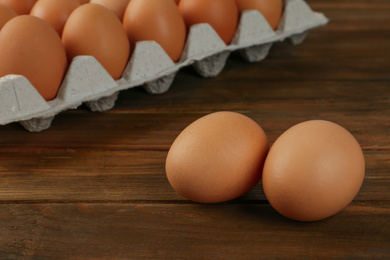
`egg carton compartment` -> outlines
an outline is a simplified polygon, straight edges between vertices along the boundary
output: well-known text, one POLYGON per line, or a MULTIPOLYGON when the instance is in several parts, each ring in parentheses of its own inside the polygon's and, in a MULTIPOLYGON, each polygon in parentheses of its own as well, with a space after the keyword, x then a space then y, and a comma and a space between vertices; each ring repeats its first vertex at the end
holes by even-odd
POLYGON ((158 43, 151 41, 138 42, 120 79, 114 80, 97 60, 91 56, 79 56, 74 58, 70 65, 55 99, 50 101, 45 101, 42 97, 24 76, 16 75, 10 75, 0 78, 0 126, 17 121, 29 131, 36 132, 48 129, 57 114, 66 110, 75 109, 84 103, 93 111, 102 112, 113 108, 119 92, 123 90, 139 86, 143 86, 148 93, 155 94, 160 94, 168 91, 178 71, 183 67, 192 65, 199 74, 204 77, 215 77, 222 71, 231 52, 239 51, 244 59, 250 62, 258 62, 265 59, 274 43, 288 39, 294 44, 300 44, 305 38, 309 30, 327 24, 328 20, 322 13, 314 12, 304 0, 285 0, 284 5, 284 12, 278 28, 275 32, 269 25, 261 13, 254 10, 245 11, 241 15, 235 36, 230 44, 226 45, 212 27, 208 24, 198 24, 191 27, 188 33, 186 43, 180 60, 174 63, 158 43))

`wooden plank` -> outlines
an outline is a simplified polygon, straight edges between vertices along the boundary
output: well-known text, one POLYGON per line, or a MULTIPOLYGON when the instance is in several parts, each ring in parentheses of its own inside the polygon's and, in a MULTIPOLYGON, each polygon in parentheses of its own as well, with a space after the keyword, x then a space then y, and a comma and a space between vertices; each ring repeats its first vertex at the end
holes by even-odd
MULTIPOLYGON (((135 151, 131 150, 89 151, 72 151, 60 152, 51 150, 44 152, 5 153, 2 157, 3 161, 0 167, 0 203, 10 203, 14 202, 21 203, 54 202, 123 201, 185 201, 185 199, 178 195, 171 187, 165 176, 165 163, 166 151, 135 151)), ((362 188, 355 200, 360 201, 377 201, 390 202, 390 177, 389 173, 390 165, 390 150, 378 152, 374 151, 366 151, 366 177, 362 188)), ((265 201, 265 197, 260 184, 255 189, 238 200, 242 201, 265 201)))
POLYGON ((388 15, 390 8, 390 3, 386 0, 361 0, 357 1, 351 0, 334 0, 328 1, 324 0, 320 1, 314 0, 307 0, 307 2, 313 10, 324 13, 330 20, 329 24, 319 30, 326 30, 327 32, 334 31, 356 31, 365 32, 380 31, 383 33, 390 30, 390 19, 388 15))
MULTIPOLYGON (((214 110, 202 110, 197 113, 179 114, 174 117, 164 114, 126 115, 103 115, 91 118, 88 114, 63 116, 53 125, 53 129, 39 134, 31 134, 26 132, 17 125, 7 126, 1 131, 0 152, 25 152, 34 151, 38 152, 47 149, 47 151, 71 151, 75 149, 103 149, 110 150, 133 149, 158 150, 167 150, 178 134, 189 124, 198 118, 206 114, 218 110, 214 107, 214 110), (120 123, 130 118, 138 123, 120 123), (76 123, 69 128, 69 122, 76 123), (159 117, 160 121, 152 121, 159 117), (82 126, 82 122, 87 124, 82 126)), ((261 105, 257 106, 257 112, 251 112, 247 110, 233 109, 233 111, 241 112, 257 121, 265 130, 271 143, 281 134, 290 127, 300 122, 312 119, 321 119, 328 120, 338 123, 350 131, 357 139, 364 149, 389 149, 390 139, 388 132, 388 124, 389 113, 377 111, 368 112, 363 110, 359 116, 352 111, 334 110, 325 103, 314 106, 304 106, 300 104, 279 104, 279 111, 264 110, 261 105)), ((222 105, 221 110, 226 109, 222 105)))
MULTIPOLYGON (((306 1, 312 9, 316 10, 320 9, 321 10, 343 10, 344 12, 344 17, 348 18, 353 17, 354 12, 346 12, 345 11, 366 10, 366 14, 367 13, 373 14, 369 11, 376 10, 376 11, 390 9, 390 3, 386 0, 358 0, 360 1, 352 0, 306 0, 306 1)), ((383 18, 387 19, 388 17, 383 18)))
MULTIPOLYGON (((355 31, 355 32, 359 31, 364 33, 377 32, 387 33, 390 29, 388 12, 390 11, 389 5, 387 4, 385 5, 370 6, 372 5, 364 6, 365 5, 348 6, 346 5, 342 8, 337 8, 334 6, 326 7, 325 5, 316 7, 316 5, 312 5, 312 8, 316 11, 323 12, 331 21, 325 26, 316 30, 337 31, 349 31, 347 32, 355 31)), ((350 1, 355 3, 357 1, 350 1)))
POLYGON ((338 9, 349 9, 353 8, 360 9, 372 9, 370 8, 379 9, 386 9, 384 8, 390 9, 390 3, 386 0, 361 0, 357 1, 353 0, 306 0, 307 3, 311 6, 313 6, 317 8, 322 8, 324 7, 338 9))
POLYGON ((390 86, 388 82, 369 83, 361 82, 343 82, 335 84, 334 82, 296 82, 262 82, 254 76, 248 77, 246 81, 254 81, 250 86, 236 84, 242 79, 231 80, 225 79, 225 85, 221 79, 207 80, 197 79, 196 84, 187 88, 185 84, 173 86, 172 91, 160 96, 151 96, 138 89, 122 92, 115 109, 105 113, 92 113, 82 109, 62 113, 54 120, 52 128, 41 133, 27 133, 19 125, 15 124, 0 127, 0 151, 5 150, 58 149, 93 148, 106 147, 103 149, 168 149, 171 143, 180 131, 187 125, 201 116, 214 111, 223 110, 232 110, 241 112, 253 118, 263 126, 272 141, 283 131, 297 122, 312 119, 326 119, 339 123, 352 132, 366 148, 374 146, 388 148, 390 143, 388 128, 390 112, 390 101, 388 91, 390 86), (225 88, 215 87, 224 84, 225 88))
POLYGON ((292 45, 287 41, 274 44, 269 54, 266 59, 294 59, 309 58, 318 60, 341 59, 368 59, 372 60, 385 58, 384 54, 389 54, 389 44, 390 28, 387 32, 382 30, 374 31, 376 30, 364 31, 347 31, 343 30, 337 31, 330 31, 319 28, 310 32, 304 42, 299 45, 292 45), (375 44, 375 48, 373 48, 373 44, 375 44), (330 39, 335 39, 331 41, 330 39))
POLYGON ((389 258, 390 209, 388 205, 370 204, 353 204, 337 215, 322 221, 310 223, 302 223, 288 220, 277 213, 268 205, 256 204, 233 205, 229 204, 214 205, 158 204, 76 204, 0 205, 1 236, 0 241, 0 258, 5 259, 23 258, 44 259, 61 259, 65 258, 90 259, 124 258, 131 259, 157 258, 164 259, 251 259, 283 257, 313 258, 320 256, 326 258, 389 258))

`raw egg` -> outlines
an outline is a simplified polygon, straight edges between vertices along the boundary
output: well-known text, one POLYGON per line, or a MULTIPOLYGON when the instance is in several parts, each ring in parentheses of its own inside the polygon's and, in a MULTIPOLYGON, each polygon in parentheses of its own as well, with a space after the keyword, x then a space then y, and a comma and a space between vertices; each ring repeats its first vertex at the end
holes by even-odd
POLYGON ((166 159, 166 173, 169 183, 179 194, 192 201, 203 203, 218 203, 236 198, 251 190, 260 180, 264 161, 269 148, 268 140, 264 131, 255 121, 244 115, 233 112, 222 111, 207 115, 195 121, 184 129, 173 142, 166 159))
POLYGON ((282 16, 283 9, 283 5, 282 0, 235 0, 239 9, 240 13, 246 10, 256 10, 260 12, 274 30, 277 29, 278 26, 282 16))
POLYGON ((0 0, 0 4, 7 6, 14 10, 18 15, 27 14, 29 14, 33 6, 37 1, 38 0, 0 0))
POLYGON ((49 23, 57 32, 61 37, 63 28, 69 16, 76 8, 80 6, 79 0, 39 0, 34 6, 31 11, 30 14, 39 18, 49 23))
POLYGON ((156 41, 165 51, 174 62, 178 61, 183 50, 186 38, 186 28, 184 20, 180 13, 176 4, 171 0, 131 0, 127 7, 123 20, 124 27, 126 31, 131 44, 134 48, 137 41, 156 41))
POLYGON ((63 31, 62 40, 70 60, 79 55, 89 55, 95 57, 114 79, 120 78, 127 64, 130 53, 130 45, 125 31, 118 17, 111 11, 101 5, 89 3, 82 5, 71 13, 66 23, 63 31))
POLYGON ((130 0, 91 0, 90 3, 100 4, 104 6, 115 13, 121 21, 122 21, 125 10, 130 0))
POLYGON ((11 19, 17 16, 17 13, 12 9, 7 6, 1 5, 0 6, 0 29, 11 19))
POLYGON ((90 2, 90 0, 77 0, 81 3, 79 4, 85 4, 90 2))
POLYGON ((225 43, 229 44, 234 36, 238 24, 239 12, 235 0, 215 0, 211 1, 207 0, 181 0, 179 3, 179 9, 184 18, 187 28, 188 28, 195 24, 203 23, 207 23, 211 25, 225 43))
POLYGON ((0 77, 11 74, 22 75, 26 77, 43 97, 47 100, 55 99, 67 67, 67 59, 65 50, 57 33, 49 24, 42 20, 33 16, 27 15, 22 15, 14 18, 6 23, 0 32, 0 77))
POLYGON ((365 162, 363 153, 359 144, 352 134, 342 127, 332 122, 320 120, 312 120, 295 125, 281 135, 272 146, 266 159, 263 172, 262 182, 265 194, 270 204, 280 213, 289 218, 300 221, 316 221, 332 216, 347 206, 357 194, 363 182, 365 170, 365 162))

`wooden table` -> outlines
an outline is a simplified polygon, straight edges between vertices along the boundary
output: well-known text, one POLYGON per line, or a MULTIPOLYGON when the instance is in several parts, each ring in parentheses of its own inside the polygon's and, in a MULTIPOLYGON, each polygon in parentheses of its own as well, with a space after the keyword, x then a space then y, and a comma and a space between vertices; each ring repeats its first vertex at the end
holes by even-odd
POLYGON ((0 259, 115 259, 194 259, 335 258, 390 258, 390 0, 309 0, 312 9, 325 13, 331 21, 327 26, 313 30, 303 45, 293 46, 287 42, 275 44, 266 60, 255 64, 245 63, 236 52, 231 55, 225 69, 217 78, 203 79, 190 68, 181 69, 170 90, 162 95, 149 95, 141 87, 121 92, 115 108, 105 113, 93 113, 84 107, 62 113, 56 117, 50 130, 39 133, 29 133, 16 123, 0 127, 0 259), (242 197, 225 203, 209 205, 198 204, 185 200, 170 187, 165 175, 164 165, 167 152, 174 139, 189 123, 206 114, 221 110, 228 110, 240 112, 254 119, 263 127, 272 144, 281 133, 294 124, 311 119, 323 119, 333 121, 347 128, 359 141, 364 151, 366 160, 366 176, 360 193, 346 209, 334 216, 318 222, 304 223, 289 220, 278 214, 267 202, 260 185, 242 197))

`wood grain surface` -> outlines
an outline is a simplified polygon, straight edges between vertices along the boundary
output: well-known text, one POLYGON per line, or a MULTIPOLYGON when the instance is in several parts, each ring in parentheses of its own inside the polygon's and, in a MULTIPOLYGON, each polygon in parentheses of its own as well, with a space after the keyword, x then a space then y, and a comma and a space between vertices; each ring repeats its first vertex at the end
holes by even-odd
POLYGON ((302 44, 294 46, 287 42, 276 43, 265 61, 247 64, 237 53, 232 53, 223 72, 214 79, 203 79, 190 67, 182 69, 177 75, 170 90, 163 95, 149 95, 141 87, 121 92, 115 108, 103 113, 94 113, 83 107, 61 113, 55 119, 50 129, 40 133, 29 133, 16 123, 0 127, 0 259, 276 259, 390 259, 390 0, 309 0, 309 4, 316 11, 322 12, 331 20, 327 26, 313 30, 302 44), (220 110, 236 111, 251 117, 263 127, 272 144, 281 133, 294 124, 311 119, 324 119, 338 123, 350 131, 362 146, 366 160, 366 175, 361 191, 348 207, 334 216, 318 222, 304 223, 289 220, 280 215, 268 204, 260 184, 242 197, 225 203, 206 205, 191 202, 178 195, 170 186, 165 175, 164 165, 167 152, 175 137, 190 123, 203 115, 220 110))

